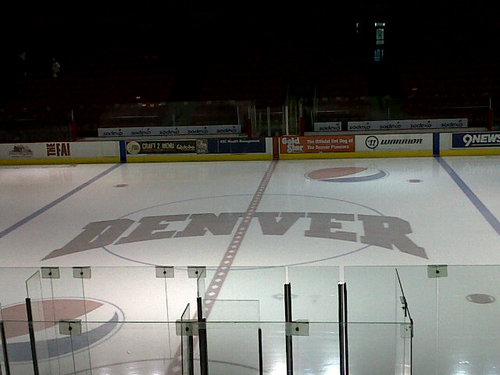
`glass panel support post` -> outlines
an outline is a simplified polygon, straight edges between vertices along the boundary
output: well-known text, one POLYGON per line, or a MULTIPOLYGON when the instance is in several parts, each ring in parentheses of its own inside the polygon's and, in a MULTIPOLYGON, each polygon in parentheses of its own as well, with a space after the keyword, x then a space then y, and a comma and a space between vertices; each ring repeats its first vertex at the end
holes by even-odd
POLYGON ((184 342, 187 338, 187 348, 183 343, 182 354, 182 375, 194 375, 194 340, 193 336, 197 335, 198 331, 197 323, 193 321, 180 320, 176 323, 177 335, 182 336, 181 341, 184 342))
MULTIPOLYGON (((285 318, 285 323, 289 325, 292 321, 292 313, 291 290, 291 285, 291 283, 284 284, 284 296, 285 318)), ((287 334, 285 337, 286 353, 286 357, 287 375, 293 375, 293 341, 292 336, 287 334)))
POLYGON ((338 303, 339 312, 338 310, 339 320, 339 342, 340 364, 340 375, 349 375, 348 348, 348 328, 347 321, 348 323, 347 314, 347 290, 346 283, 342 282, 338 284, 338 296, 339 300, 338 303))
POLYGON ((75 353, 73 339, 74 336, 80 336, 82 333, 82 324, 81 320, 60 320, 59 323, 59 335, 65 335, 70 337, 71 349, 72 356, 73 368, 74 373, 77 373, 77 367, 75 357, 75 353))
POLYGON ((32 311, 31 300, 30 298, 26 298, 25 302, 26 304, 26 308, 28 323, 29 334, 31 350, 34 375, 39 375, 39 371, 37 355, 36 348, 35 336, 33 322, 33 315, 32 311))
MULTIPOLYGON (((7 342, 4 323, 3 321, 0 321, 0 329, 1 343, 3 351, 4 364, 6 375, 10 375, 10 368, 8 352, 7 347, 7 342)), ((1 372, 1 367, 0 369, 0 374, 1 372)))
POLYGON ((263 349, 262 334, 262 330, 260 327, 258 330, 258 342, 259 360, 259 375, 263 375, 263 349))
MULTIPOLYGON (((399 288, 401 307, 404 313, 404 322, 401 326, 401 337, 405 343, 404 356, 402 360, 403 368, 402 373, 412 375, 413 371, 413 348, 414 324, 409 307, 407 299, 405 295, 402 282, 398 270, 396 269, 397 284, 399 288)), ((431 266, 433 265, 427 267, 428 278, 436 278, 447 277, 447 265, 443 265, 431 266)))
POLYGON ((189 319, 190 317, 190 306, 188 303, 181 317, 181 319, 176 322, 176 334, 181 337, 181 355, 182 375, 194 375, 194 341, 193 336, 198 334, 198 330, 197 323, 193 320, 189 319))
POLYGON ((197 297, 198 323, 199 324, 198 331, 199 340, 200 362, 200 375, 208 375, 209 371, 208 370, 208 358, 207 337, 206 320, 203 316, 203 308, 202 297, 197 297))

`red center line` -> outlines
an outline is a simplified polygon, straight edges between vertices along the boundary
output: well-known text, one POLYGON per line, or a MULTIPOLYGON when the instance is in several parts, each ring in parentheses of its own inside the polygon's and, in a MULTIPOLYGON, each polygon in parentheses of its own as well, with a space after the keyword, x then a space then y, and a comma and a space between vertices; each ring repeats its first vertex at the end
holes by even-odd
MULTIPOLYGON (((235 258, 250 225, 251 220, 254 215, 268 185, 278 161, 273 160, 270 164, 257 189, 230 243, 209 285, 206 290, 205 299, 204 317, 208 318, 221 289, 235 258)), ((167 370, 167 374, 178 374, 182 372, 180 347, 179 347, 167 370)))

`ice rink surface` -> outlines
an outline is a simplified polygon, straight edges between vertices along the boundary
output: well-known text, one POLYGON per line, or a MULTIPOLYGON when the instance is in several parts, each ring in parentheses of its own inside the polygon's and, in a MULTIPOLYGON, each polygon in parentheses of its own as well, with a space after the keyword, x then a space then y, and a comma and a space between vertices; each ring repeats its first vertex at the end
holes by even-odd
MULTIPOLYGON (((399 268, 416 323, 414 374, 500 374, 499 346, 500 252, 500 156, 456 157, 412 158, 174 163, 0 167, 0 279, 2 283, 0 301, 4 317, 22 304, 27 293, 42 300, 82 300, 94 301, 94 306, 71 312, 74 317, 84 315, 89 321, 104 320, 110 328, 94 327, 102 333, 91 346, 95 352, 79 368, 93 368, 94 374, 164 374, 173 370, 178 349, 174 326, 169 327, 160 354, 144 353, 137 347, 125 350, 129 358, 112 362, 97 355, 129 337, 137 337, 137 329, 125 324, 118 328, 115 321, 175 321, 196 292, 196 282, 181 273, 189 266, 206 266, 208 270, 204 283, 207 298, 254 301, 244 308, 220 308, 222 301, 206 311, 208 317, 237 320, 229 312, 245 311, 256 320, 281 320, 283 281, 291 281, 295 300, 295 317, 324 322, 335 321, 336 299, 333 294, 340 279, 350 286, 352 322, 383 322, 394 320, 395 308, 379 309, 387 295, 375 286, 388 284, 394 293, 394 268, 399 268), (155 265, 175 266, 180 278, 161 280, 146 275, 155 265), (35 273, 41 267, 61 267, 62 284, 48 283, 35 273), (92 267, 92 278, 81 282, 71 277, 71 267, 92 267), (448 278, 429 278, 429 265, 447 265, 448 278), (462 326, 462 334, 450 327, 462 326)), ((252 364, 239 363, 234 354, 232 360, 213 362, 219 374, 256 373, 252 364)), ((325 375, 337 373, 339 364, 317 354, 312 370, 325 375)), ((265 371, 273 375, 284 374, 279 351, 272 351, 265 371)), ((11 336, 15 343, 27 340, 22 332, 11 336)), ((311 368, 298 364, 297 374, 311 373, 311 368)), ((20 371, 27 362, 20 357, 16 365, 20 371)), ((62 354, 57 374, 69 373, 62 369, 62 354)))
MULTIPOLYGON (((266 214, 251 219, 234 260, 233 266, 310 264, 333 265, 500 264, 498 217, 500 213, 500 176, 499 157, 473 157, 292 161, 278 161, 256 204, 256 214, 266 214), (363 238, 372 235, 379 224, 388 228, 382 241, 384 246, 377 246, 375 238, 363 238), (326 170, 326 177, 308 178, 312 171, 326 170), (350 180, 334 174, 337 170, 347 175, 353 167, 350 180), (335 214, 338 218, 324 218, 320 214, 335 214), (392 221, 377 221, 377 217, 391 217, 392 221), (363 179, 363 173, 377 178, 363 179), (330 219, 333 223, 329 229, 325 227, 330 219)), ((106 165, 71 165, 36 167, 3 167, 0 171, 0 206, 2 210, 0 225, 1 267, 44 266, 167 264, 172 265, 218 265, 242 217, 247 210, 272 162, 251 162, 173 163, 106 165), (71 250, 67 245, 81 235, 86 226, 106 221, 115 228, 111 236, 93 241, 81 238, 71 250), (43 260, 57 249, 64 249, 50 258, 43 260), (204 222, 212 224, 207 228, 199 228, 204 222), (144 227, 130 236, 142 223, 144 227)))

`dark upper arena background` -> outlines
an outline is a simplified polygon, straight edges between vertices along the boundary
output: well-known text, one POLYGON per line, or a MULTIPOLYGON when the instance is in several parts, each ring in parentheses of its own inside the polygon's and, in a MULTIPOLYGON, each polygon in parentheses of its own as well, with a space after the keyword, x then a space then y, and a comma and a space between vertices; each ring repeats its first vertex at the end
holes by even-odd
MULTIPOLYGON (((377 105, 383 117, 389 102, 394 116, 407 117, 459 114, 459 108, 484 108, 491 103, 494 108, 499 96, 499 20, 488 2, 421 1, 412 3, 391 1, 328 2, 315 0, 301 3, 276 1, 237 2, 221 1, 184 1, 122 3, 96 2, 9 3, 5 5, 2 29, 4 39, 1 102, 1 122, 4 129, 16 118, 37 116, 42 128, 51 122, 66 121, 70 109, 82 127, 82 135, 92 135, 96 114, 92 114, 92 108, 119 103, 225 100, 250 100, 261 106, 279 106, 291 99, 300 99, 306 103, 314 98, 330 98, 359 105, 360 100, 368 100, 372 109, 367 116, 377 120, 377 105), (376 24, 384 26, 383 45, 376 45, 376 24), (61 66, 57 79, 52 76, 51 65, 54 57, 61 66), (374 51, 382 46, 383 56, 376 61, 374 51)), ((13 137, 3 130, 0 141, 28 140, 21 136, 13 137)), ((55 133, 47 134, 40 131, 39 140, 54 140, 55 133)))

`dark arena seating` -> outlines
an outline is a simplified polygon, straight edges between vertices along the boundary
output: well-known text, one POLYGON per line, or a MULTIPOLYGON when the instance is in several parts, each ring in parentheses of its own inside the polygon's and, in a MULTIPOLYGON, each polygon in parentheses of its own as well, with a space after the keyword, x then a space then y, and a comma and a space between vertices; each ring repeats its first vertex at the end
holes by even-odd
MULTIPOLYGON (((314 3, 307 9, 288 7, 248 7, 254 9, 234 10, 222 5, 213 6, 183 2, 169 4, 165 12, 169 17, 167 22, 146 5, 140 11, 103 9, 88 10, 70 20, 62 14, 49 15, 37 8, 24 14, 29 23, 21 33, 14 18, 5 27, 17 27, 12 40, 5 50, 8 69, 4 70, 0 107, 0 142, 9 142, 94 136, 101 114, 99 109, 111 105, 197 101, 252 101, 258 108, 279 107, 299 101, 305 110, 319 101, 329 104, 325 110, 338 113, 338 120, 362 120, 467 117, 470 127, 497 128, 493 110, 499 97, 498 21, 486 7, 458 5, 451 11, 444 5, 432 3, 432 15, 424 3, 408 10, 387 1, 359 3, 338 8, 325 7, 314 3), (62 65, 56 79, 51 72, 52 56, 62 65)), ((312 126, 306 116, 306 131, 312 126)))

